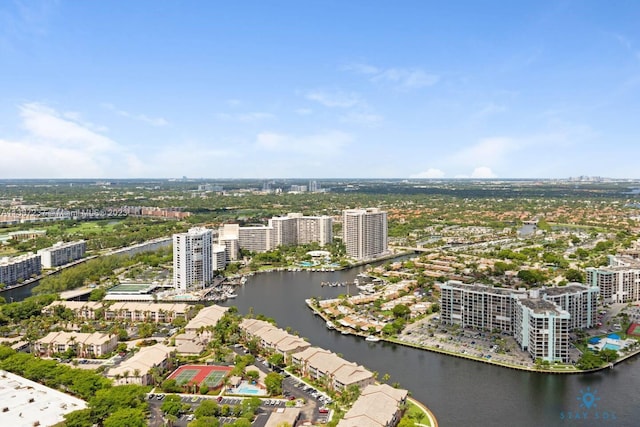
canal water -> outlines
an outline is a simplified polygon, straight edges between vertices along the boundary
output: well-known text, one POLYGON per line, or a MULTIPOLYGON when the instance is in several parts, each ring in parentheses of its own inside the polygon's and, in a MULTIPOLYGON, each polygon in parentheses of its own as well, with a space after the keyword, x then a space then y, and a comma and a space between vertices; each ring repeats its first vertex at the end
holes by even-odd
MULTIPOLYGON (((309 297, 330 298, 347 292, 354 294, 359 291, 354 287, 321 287, 322 282, 350 282, 365 268, 361 267, 346 271, 334 272, 278 272, 258 274, 250 278, 244 286, 237 288, 238 297, 223 304, 234 305, 245 315, 251 311, 274 318, 281 328, 289 327, 303 337, 307 337, 313 345, 329 349, 378 373, 381 379, 385 373, 390 375, 389 383, 397 382, 430 408, 438 419, 440 426, 514 426, 522 427, 559 426, 640 426, 640 358, 635 358, 599 373, 584 375, 559 375, 527 373, 382 342, 373 343, 326 328, 325 322, 308 308, 304 301, 309 297)), ((11 296, 17 301, 29 295, 34 284, 1 293, 9 302, 11 296)))
MULTIPOLYGON (((397 382, 430 408, 438 419, 440 426, 608 426, 640 426, 640 360, 636 358, 599 373, 584 375, 559 375, 527 373, 382 342, 370 343, 363 339, 327 329, 324 321, 310 310, 303 301, 310 297, 330 298, 348 292, 346 287, 321 287, 321 282, 351 282, 362 269, 353 269, 348 271, 320 273, 300 272, 277 272, 255 275, 242 287, 237 289, 238 297, 224 304, 237 306, 241 313, 246 314, 250 311, 274 318, 281 328, 288 327, 309 339, 311 344, 331 350, 378 373, 380 379, 387 372, 390 376, 389 383, 397 382)), ((358 293, 353 286, 349 293, 358 293)))

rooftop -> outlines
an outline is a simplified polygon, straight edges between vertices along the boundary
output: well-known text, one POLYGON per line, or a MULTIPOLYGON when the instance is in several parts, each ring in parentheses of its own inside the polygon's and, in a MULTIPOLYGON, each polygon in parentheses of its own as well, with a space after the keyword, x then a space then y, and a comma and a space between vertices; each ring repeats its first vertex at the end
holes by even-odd
POLYGON ((5 371, 0 371, 0 405, 3 409, 0 413, 0 425, 16 427, 31 427, 38 424, 42 426, 52 426, 64 420, 63 415, 87 407, 86 403, 82 400, 5 371), (5 413, 4 408, 8 409, 5 413))

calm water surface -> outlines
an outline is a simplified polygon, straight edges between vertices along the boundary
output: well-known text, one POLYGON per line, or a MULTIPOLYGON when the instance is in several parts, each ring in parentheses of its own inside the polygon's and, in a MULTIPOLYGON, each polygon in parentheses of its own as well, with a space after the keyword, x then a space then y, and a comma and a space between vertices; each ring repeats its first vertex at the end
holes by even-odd
MULTIPOLYGON (((345 287, 332 288, 319 286, 322 281, 351 281, 361 269, 354 269, 349 271, 332 273, 280 272, 261 274, 250 278, 246 285, 237 289, 238 299, 229 301, 224 305, 236 305, 244 315, 252 310, 275 319, 282 328, 289 327, 318 346, 329 349, 380 374, 380 379, 386 372, 391 376, 390 383, 398 382, 432 410, 438 419, 440 426, 640 426, 640 365, 638 358, 597 374, 583 375, 549 375, 521 372, 381 342, 369 343, 363 339, 328 330, 322 319, 314 315, 303 301, 312 296, 324 298, 333 297, 348 291, 345 287), (568 419, 577 412, 588 419, 568 419), (585 401, 590 404, 590 408, 580 407, 585 401), (586 401, 580 398, 587 393, 586 401)), ((353 286, 349 293, 358 293, 353 286)))
MULTIPOLYGON (((314 315, 303 301, 310 297, 330 298, 347 292, 345 287, 320 287, 322 281, 337 282, 352 281, 362 268, 333 273, 281 272, 261 274, 250 278, 246 285, 237 289, 238 298, 229 301, 224 305, 236 305, 243 314, 253 311, 274 318, 282 328, 290 327, 317 346, 329 349, 380 374, 380 378, 387 372, 390 376, 389 383, 398 382, 433 411, 441 426, 520 426, 527 427, 556 426, 640 426, 640 358, 635 358, 612 369, 589 375, 549 375, 521 372, 381 342, 375 343, 327 329, 322 319, 314 315), (587 414, 587 419, 568 419, 576 413, 587 414), (594 400, 580 398, 590 391, 594 400), (586 402, 591 404, 589 408, 581 407, 586 402)), ((33 286, 1 293, 9 302, 11 297, 20 300, 29 295, 33 286)), ((352 286, 349 293, 357 293, 357 289, 352 286)))

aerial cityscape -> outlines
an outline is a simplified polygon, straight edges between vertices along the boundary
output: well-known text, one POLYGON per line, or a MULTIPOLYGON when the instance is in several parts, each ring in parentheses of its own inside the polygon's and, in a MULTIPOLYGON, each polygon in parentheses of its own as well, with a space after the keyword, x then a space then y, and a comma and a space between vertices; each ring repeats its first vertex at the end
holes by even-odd
POLYGON ((632 1, 612 6, 593 1, 535 2, 303 2, 73 2, 66 0, 8 1, 0 5, 0 59, 3 69, 0 132, 0 425, 75 427, 239 427, 636 426, 640 413, 635 400, 640 380, 640 180, 636 165, 640 78, 640 7, 632 1))

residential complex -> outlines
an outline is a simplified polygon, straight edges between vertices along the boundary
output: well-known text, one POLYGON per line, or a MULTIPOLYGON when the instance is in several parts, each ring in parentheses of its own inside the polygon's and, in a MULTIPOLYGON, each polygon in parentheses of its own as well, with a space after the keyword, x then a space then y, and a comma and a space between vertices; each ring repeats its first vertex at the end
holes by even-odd
POLYGON ((212 236, 212 230, 201 227, 193 227, 187 233, 173 234, 173 279, 174 285, 177 289, 184 290, 193 287, 204 287, 212 281, 214 272, 213 268, 212 247, 213 243, 212 236))
POLYGON ((106 376, 114 381, 114 385, 135 384, 146 386, 153 383, 154 371, 159 375, 172 367, 172 356, 175 352, 175 350, 162 344, 157 344, 147 347, 143 347, 130 358, 124 361, 118 366, 107 371, 106 376))
POLYGON ((343 211, 343 241, 346 247, 346 252, 348 256, 360 260, 368 259, 378 257, 387 253, 388 247, 388 240, 387 213, 377 208, 368 208, 366 209, 351 209, 343 211))
POLYGON ((274 217, 269 220, 269 224, 274 230, 274 246, 289 245, 307 244, 316 242, 323 246, 331 243, 333 239, 332 226, 332 218, 328 216, 304 216, 300 213, 289 213, 285 216, 281 217, 274 217))
POLYGON ((258 340, 260 347, 268 351, 278 353, 283 355, 287 361, 291 359, 291 354, 298 352, 310 347, 309 343, 303 339, 287 332, 266 321, 254 319, 245 319, 240 323, 240 328, 246 340, 250 340, 254 338, 258 340))
POLYGON ((480 284, 467 284, 457 281, 449 281, 441 286, 441 322, 449 324, 457 324, 465 328, 473 328, 481 330, 497 330, 514 336, 522 349, 528 351, 533 359, 568 362, 569 358, 569 330, 584 329, 595 326, 597 311, 598 288, 575 283, 562 287, 545 287, 531 290, 498 288, 480 284))
POLYGON ((47 268, 54 268, 77 260, 83 257, 86 251, 86 243, 83 239, 79 241, 69 242, 59 242, 50 247, 38 250, 37 254, 40 255, 42 267, 47 268))
POLYGON ((606 303, 623 303, 640 301, 640 260, 631 255, 609 255, 609 265, 595 268, 591 267, 586 269, 587 278, 586 282, 589 286, 598 287, 600 290, 601 299, 606 303))
POLYGON ((11 286, 37 275, 41 274, 41 259, 40 255, 31 253, 20 256, 0 258, 0 284, 11 286))
POLYGON ((375 380, 373 373, 365 368, 342 358, 333 352, 316 347, 310 347, 302 351, 291 355, 291 361, 294 366, 298 366, 303 376, 309 377, 310 379, 324 383, 328 388, 338 392, 350 386, 356 386, 362 389, 368 385, 373 384, 375 380))
POLYGON ((305 216, 300 213, 290 213, 285 216, 271 218, 267 225, 240 226, 236 224, 225 224, 218 230, 218 244, 226 246, 228 261, 237 259, 239 249, 255 252, 266 252, 280 246, 307 244, 316 242, 323 246, 331 243, 333 239, 332 226, 332 218, 328 216, 305 216))
POLYGON ((177 318, 182 318, 189 320, 193 314, 193 306, 185 303, 155 303, 133 302, 117 302, 110 305, 105 305, 101 302, 65 301, 55 301, 42 309, 42 313, 46 315, 50 315, 55 312, 56 307, 69 308, 77 319, 90 320, 97 320, 97 313, 102 313, 104 320, 111 321, 115 320, 140 321, 159 323, 170 323, 177 318))
POLYGON ((394 388, 386 384, 380 384, 376 385, 368 385, 362 391, 359 397, 350 409, 338 423, 337 427, 359 427, 363 426, 378 427, 383 427, 396 426, 399 422, 402 416, 408 394, 407 390, 394 388))
POLYGON ((542 299, 524 298, 517 301, 516 306, 514 324, 514 337, 523 350, 528 351, 533 360, 560 361, 569 362, 569 326, 571 317, 568 312, 559 308, 555 303, 542 299))
POLYGON ((117 335, 109 335, 101 333, 59 332, 51 332, 34 343, 34 353, 46 357, 51 357, 56 354, 64 353, 70 350, 74 351, 77 357, 88 358, 93 358, 102 356, 111 352, 116 348, 118 341, 117 335))

